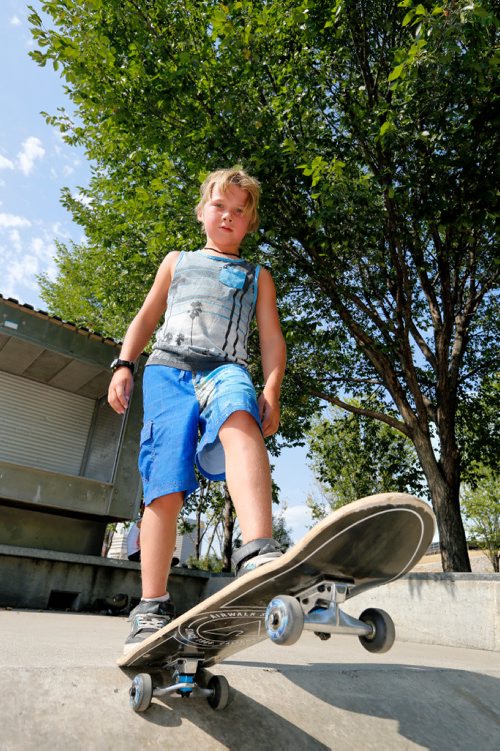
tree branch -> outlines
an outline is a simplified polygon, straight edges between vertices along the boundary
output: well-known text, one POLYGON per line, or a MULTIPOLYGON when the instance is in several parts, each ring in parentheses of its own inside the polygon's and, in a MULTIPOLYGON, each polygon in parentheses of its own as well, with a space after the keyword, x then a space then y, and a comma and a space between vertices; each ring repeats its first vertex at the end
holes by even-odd
POLYGON ((384 413, 356 406, 342 400, 334 395, 315 389, 307 389, 310 395, 332 404, 354 414, 366 417, 380 421, 397 430, 406 436, 411 438, 411 433, 405 423, 395 418, 384 413))

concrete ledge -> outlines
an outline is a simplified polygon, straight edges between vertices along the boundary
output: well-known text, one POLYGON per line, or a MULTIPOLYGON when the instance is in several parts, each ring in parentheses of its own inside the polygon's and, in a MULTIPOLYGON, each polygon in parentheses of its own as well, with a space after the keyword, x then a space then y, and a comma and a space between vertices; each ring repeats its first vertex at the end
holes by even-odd
MULTIPOLYGON (((94 611, 105 610, 114 596, 125 595, 129 606, 139 600, 141 593, 140 565, 134 562, 47 550, 0 545, 0 607, 67 610, 72 611, 94 611)), ((181 568, 173 568, 168 585, 180 615, 195 604, 228 583, 227 577, 211 577, 208 572, 181 568)))
POLYGON ((345 603, 342 609, 357 618, 367 607, 378 607, 387 611, 394 621, 398 641, 411 641, 420 643, 496 651, 500 651, 500 574, 478 574, 414 573, 382 587, 370 590, 345 603))
MULTIPOLYGON (((468 574, 414 573, 385 586, 370 590, 346 602, 342 609, 356 617, 369 606, 385 609, 395 621, 397 640, 481 650, 500 651, 500 574, 468 574)), ((126 594, 129 606, 139 600, 141 591, 140 564, 129 561, 4 545, 0 545, 0 607, 80 611, 105 610, 113 596, 126 594)), ((170 577, 169 587, 180 614, 225 586, 233 577, 211 576, 208 572, 174 567, 170 577)))

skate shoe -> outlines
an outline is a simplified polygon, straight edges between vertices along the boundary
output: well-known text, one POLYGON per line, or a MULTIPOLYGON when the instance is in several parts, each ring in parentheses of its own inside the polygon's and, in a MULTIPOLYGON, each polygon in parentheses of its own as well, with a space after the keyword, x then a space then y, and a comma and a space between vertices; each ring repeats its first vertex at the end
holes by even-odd
POLYGON ((130 633, 125 642, 124 649, 124 654, 130 651, 138 644, 170 623, 175 617, 175 607, 171 601, 160 601, 156 600, 150 601, 141 601, 131 612, 129 618, 132 624, 132 628, 130 633))
POLYGON ((237 576, 239 577, 253 570, 282 556, 283 554, 277 542, 271 538, 262 538, 250 542, 236 550, 232 557, 232 563, 237 576))

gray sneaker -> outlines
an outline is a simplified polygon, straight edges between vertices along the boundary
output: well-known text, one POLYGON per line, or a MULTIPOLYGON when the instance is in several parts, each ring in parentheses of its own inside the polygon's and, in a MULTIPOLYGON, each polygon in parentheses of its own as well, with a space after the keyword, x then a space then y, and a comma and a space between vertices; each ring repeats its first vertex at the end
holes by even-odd
POLYGON ((131 631, 125 642, 124 649, 124 654, 130 651, 138 644, 170 623, 175 617, 175 607, 171 601, 141 601, 131 612, 129 618, 132 624, 131 631))
POLYGON ((237 577, 239 577, 253 570, 282 556, 283 554, 277 542, 271 538, 262 538, 250 542, 236 550, 232 557, 232 563, 235 569, 237 577))

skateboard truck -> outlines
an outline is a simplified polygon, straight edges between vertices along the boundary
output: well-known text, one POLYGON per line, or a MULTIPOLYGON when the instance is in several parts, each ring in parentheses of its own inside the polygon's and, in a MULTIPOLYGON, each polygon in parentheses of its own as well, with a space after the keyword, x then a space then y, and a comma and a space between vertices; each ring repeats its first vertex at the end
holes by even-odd
POLYGON ((367 650, 373 652, 386 652, 392 645, 395 638, 395 630, 393 622, 389 615, 383 610, 372 608, 367 609, 357 619, 342 611, 339 605, 347 599, 349 592, 349 583, 323 579, 312 586, 298 593, 294 596, 284 595, 276 597, 269 603, 265 617, 265 625, 268 636, 275 643, 281 645, 291 645, 297 641, 303 630, 313 631, 321 640, 329 639, 332 633, 356 635, 367 650))
POLYGON ((204 658, 202 654, 195 657, 180 658, 173 666, 169 666, 174 682, 167 686, 154 685, 152 676, 148 673, 142 673, 135 676, 129 692, 131 708, 136 712, 145 712, 149 707, 153 697, 162 697, 170 695, 176 695, 182 698, 206 698, 210 706, 216 710, 224 709, 229 702, 229 684, 224 676, 217 675, 211 676, 200 668, 204 658))

